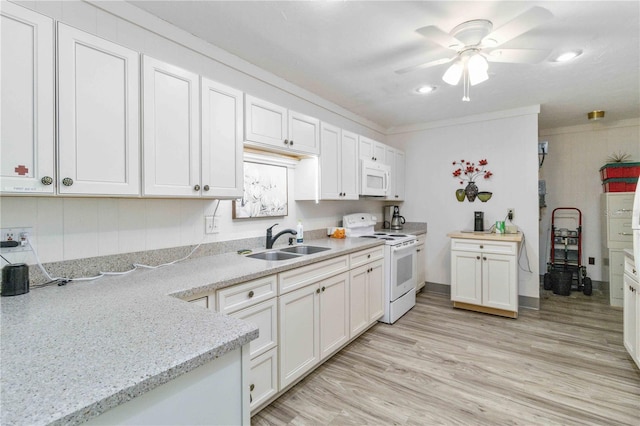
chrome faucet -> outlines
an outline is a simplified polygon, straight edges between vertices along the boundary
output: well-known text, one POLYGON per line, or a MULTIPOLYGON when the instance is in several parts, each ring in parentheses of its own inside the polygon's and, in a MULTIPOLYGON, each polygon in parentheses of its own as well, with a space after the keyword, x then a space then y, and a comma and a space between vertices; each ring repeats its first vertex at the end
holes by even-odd
POLYGON ((297 234, 296 230, 290 229, 286 229, 278 233, 273 237, 272 236, 272 228, 278 225, 277 223, 272 226, 268 228, 267 227, 266 236, 266 247, 267 249, 271 249, 276 240, 282 235, 288 233, 293 235, 297 234))

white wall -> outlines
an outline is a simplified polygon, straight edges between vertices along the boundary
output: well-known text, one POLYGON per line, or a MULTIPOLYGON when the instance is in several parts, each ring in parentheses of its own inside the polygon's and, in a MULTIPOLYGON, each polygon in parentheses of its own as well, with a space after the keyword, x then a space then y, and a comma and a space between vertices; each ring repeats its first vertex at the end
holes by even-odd
POLYGON ((549 153, 540 171, 540 179, 546 180, 547 192, 546 201, 548 206, 543 212, 540 230, 540 269, 544 273, 548 259, 550 223, 553 209, 559 207, 575 207, 581 210, 583 217, 583 262, 586 266, 588 275, 594 280, 608 281, 608 277, 602 275, 602 258, 600 204, 600 195, 603 191, 598 170, 607 162, 607 157, 615 153, 622 152, 630 154, 632 161, 640 161, 640 120, 627 120, 619 122, 607 120, 571 127, 540 130, 540 140, 549 141, 549 153), (595 257, 595 265, 588 265, 588 257, 595 257))
MULTIPOLYGON (((295 226, 300 218, 308 230, 338 225, 343 215, 361 211, 382 214, 382 201, 342 202, 293 202, 294 183, 293 172, 289 169, 289 215, 285 218, 250 220, 231 220, 231 201, 222 201, 218 212, 221 216, 221 233, 216 235, 204 235, 204 216, 212 214, 218 202, 205 200, 35 197, 2 197, 0 201, 1 227, 34 227, 33 241, 43 262, 66 260, 162 248, 264 235, 266 228, 277 222, 281 224, 276 230, 295 226)), ((24 1, 17 3, 72 26, 197 73, 246 92, 365 136, 384 141, 380 127, 339 107, 198 39, 124 2, 106 2, 98 3, 104 10, 89 3, 76 1, 24 1)), ((34 263, 30 256, 16 255, 10 260, 34 263)))
POLYGON ((519 286, 519 295, 539 298, 537 176, 538 106, 519 110, 440 123, 431 123, 428 129, 411 129, 406 133, 389 136, 387 142, 405 150, 407 162, 406 201, 402 207, 402 213, 408 221, 428 221, 428 231, 426 244, 427 258, 427 281, 450 285, 450 243, 447 233, 464 229, 473 229, 473 211, 483 211, 485 216, 485 227, 505 218, 508 207, 515 209, 514 223, 524 232, 526 253, 522 253, 519 286), (495 174, 490 179, 477 182, 479 189, 494 192, 489 202, 458 202, 453 193, 462 185, 451 175, 454 170, 452 162, 460 159, 477 161, 481 159, 488 159, 487 169, 495 174), (525 254, 529 257, 528 266, 525 254))

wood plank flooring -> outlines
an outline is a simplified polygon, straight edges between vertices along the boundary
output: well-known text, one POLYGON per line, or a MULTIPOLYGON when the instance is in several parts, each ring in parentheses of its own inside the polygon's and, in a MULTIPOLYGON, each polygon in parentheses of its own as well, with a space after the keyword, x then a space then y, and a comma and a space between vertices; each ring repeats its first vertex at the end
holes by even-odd
POLYGON ((542 292, 540 311, 521 309, 517 320, 454 309, 448 297, 433 293, 419 293, 416 306, 394 325, 378 324, 317 369, 300 383, 252 418, 252 425, 421 425, 454 424, 492 425, 497 424, 533 425, 640 425, 640 373, 622 345, 622 310, 608 306, 603 298, 565 297, 542 292))

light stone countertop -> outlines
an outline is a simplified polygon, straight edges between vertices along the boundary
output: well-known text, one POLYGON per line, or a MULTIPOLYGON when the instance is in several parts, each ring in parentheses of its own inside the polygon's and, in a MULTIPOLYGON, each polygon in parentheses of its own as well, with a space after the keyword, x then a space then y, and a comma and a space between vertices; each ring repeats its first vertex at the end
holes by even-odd
POLYGON ((324 239, 305 241, 306 245, 326 246, 333 249, 295 259, 275 262, 249 258, 233 253, 198 258, 155 270, 138 270, 128 275, 107 277, 91 282, 72 282, 64 286, 52 286, 35 289, 24 295, 1 298, 1 355, 0 423, 8 425, 78 424, 169 381, 257 338, 258 328, 245 322, 181 300, 212 292, 217 289, 382 244, 380 240, 350 238, 342 240, 324 239))
POLYGON ((427 223, 423 222, 407 222, 402 225, 402 229, 398 230, 387 228, 381 228, 380 231, 399 233, 403 234, 418 235, 427 233, 427 223))

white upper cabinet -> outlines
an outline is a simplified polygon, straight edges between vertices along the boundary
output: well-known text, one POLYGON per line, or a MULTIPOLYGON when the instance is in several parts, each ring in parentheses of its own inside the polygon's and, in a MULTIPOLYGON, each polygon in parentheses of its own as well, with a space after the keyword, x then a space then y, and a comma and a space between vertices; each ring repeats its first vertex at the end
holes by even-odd
POLYGON ((201 82, 201 100, 202 152, 202 195, 223 198, 238 198, 243 196, 243 152, 242 131, 243 103, 242 92, 202 77, 201 82))
POLYGON ((360 159, 385 163, 385 145, 381 143, 365 137, 360 135, 359 140, 359 155, 360 159))
POLYGON ((1 148, 0 190, 5 193, 24 193, 53 194, 55 189, 54 180, 54 56, 53 21, 49 18, 3 0, 0 4, 0 20, 2 58, 0 62, 1 148))
POLYGON ((385 163, 391 167, 390 182, 389 191, 386 199, 392 201, 403 201, 405 194, 405 156, 404 152, 390 147, 386 147, 385 158, 385 163))
POLYGON ((144 55, 143 64, 143 121, 144 185, 144 195, 167 196, 197 196, 201 193, 200 170, 199 103, 199 75, 144 55))
POLYGON ((318 119, 292 111, 280 106, 245 94, 245 139, 248 144, 271 150, 288 153, 318 155, 320 150, 319 145, 320 124, 318 119))
POLYGON ((358 177, 357 135, 322 122, 321 131, 320 181, 320 198, 324 200, 333 200, 358 199, 357 181, 358 177))
POLYGON ((59 194, 133 195, 138 195, 140 190, 139 157, 139 54, 131 50, 63 24, 58 24, 58 124, 59 194))

